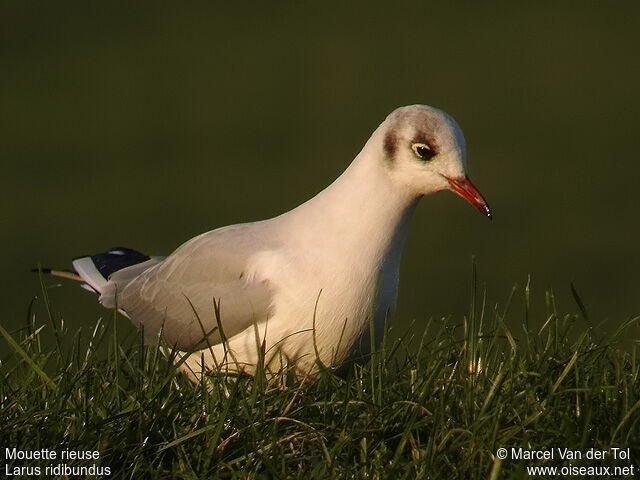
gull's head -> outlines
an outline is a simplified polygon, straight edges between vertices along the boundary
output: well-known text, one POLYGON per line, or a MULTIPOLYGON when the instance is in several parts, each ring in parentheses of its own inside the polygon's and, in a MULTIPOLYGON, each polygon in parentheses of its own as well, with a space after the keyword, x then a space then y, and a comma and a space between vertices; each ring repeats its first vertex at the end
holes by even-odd
POLYGON ((391 113, 379 127, 372 138, 374 145, 382 155, 382 160, 393 181, 409 191, 412 195, 421 196, 443 190, 450 190, 462 197, 486 216, 492 218, 489 206, 467 175, 465 143, 462 131, 453 118, 444 112, 435 108, 423 105, 412 105, 398 108, 391 113))

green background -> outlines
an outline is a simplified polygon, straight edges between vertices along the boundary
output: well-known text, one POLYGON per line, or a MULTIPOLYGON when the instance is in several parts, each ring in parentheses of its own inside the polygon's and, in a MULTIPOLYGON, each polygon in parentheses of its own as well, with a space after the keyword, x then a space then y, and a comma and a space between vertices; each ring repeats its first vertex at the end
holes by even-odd
MULTIPOLYGON (((504 302, 514 282, 522 286, 531 274, 533 299, 541 309, 545 290, 553 286, 562 309, 576 311, 568 286, 574 281, 593 320, 617 323, 640 310, 640 259, 638 210, 640 81, 640 10, 638 2, 581 3, 572 8, 555 3, 509 2, 497 4, 450 2, 445 5, 395 2, 393 8, 367 3, 338 4, 289 2, 236 8, 220 4, 153 3, 99 4, 11 1, 0 6, 0 159, 2 163, 2 303, 1 323, 13 330, 24 322, 30 297, 39 294, 38 278, 28 271, 37 264, 67 268, 72 257, 123 244, 150 254, 167 254, 191 236, 224 225, 267 218, 291 209, 319 191, 341 173, 388 112, 400 105, 423 102, 443 109, 455 117, 467 136, 469 174, 491 205, 495 218, 492 223, 450 192, 426 198, 417 211, 403 257, 397 320, 403 324, 451 315, 460 318, 468 309, 472 255, 476 255, 481 283, 486 286, 489 308, 504 302)), ((93 296, 66 282, 51 292, 55 310, 73 328, 105 314, 93 296)))

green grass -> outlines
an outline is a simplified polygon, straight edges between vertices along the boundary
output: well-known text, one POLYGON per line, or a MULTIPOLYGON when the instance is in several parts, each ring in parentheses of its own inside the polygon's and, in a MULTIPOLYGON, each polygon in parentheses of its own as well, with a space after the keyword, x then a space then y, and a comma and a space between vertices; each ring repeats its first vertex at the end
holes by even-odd
POLYGON ((98 450, 101 459, 67 464, 109 466, 112 478, 528 478, 524 468, 533 465, 568 465, 567 461, 498 460, 495 454, 499 447, 547 448, 565 447, 586 452, 589 448, 632 447, 630 461, 572 461, 572 465, 637 465, 640 458, 640 349, 637 344, 621 349, 618 340, 636 333, 638 318, 630 319, 605 339, 592 328, 576 292, 578 315, 561 315, 555 307, 552 293, 547 293, 545 317, 531 318, 529 289, 514 292, 504 308, 489 309, 474 293, 469 315, 462 321, 453 319, 433 320, 425 326, 416 324, 398 341, 389 335, 367 364, 354 366, 341 377, 324 370, 317 381, 298 381, 286 371, 272 377, 211 374, 203 384, 193 385, 154 347, 143 347, 139 336, 118 337, 116 317, 77 332, 61 331, 44 294, 49 319, 45 323, 34 316, 20 332, 0 331, 8 348, 0 369, 0 468, 56 464, 61 462, 4 459, 6 446, 20 450, 98 450), (514 295, 523 297, 524 310, 509 306, 514 295))

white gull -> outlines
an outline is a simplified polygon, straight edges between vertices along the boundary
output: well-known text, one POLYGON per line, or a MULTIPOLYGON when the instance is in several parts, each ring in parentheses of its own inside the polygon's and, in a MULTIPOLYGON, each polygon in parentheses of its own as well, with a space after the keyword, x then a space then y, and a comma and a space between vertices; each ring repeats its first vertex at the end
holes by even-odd
POLYGON ((143 330, 147 342, 156 343, 158 335, 188 357, 180 367, 196 380, 204 370, 223 366, 252 373, 260 361, 274 371, 286 364, 296 365, 298 375, 316 372, 318 363, 333 368, 370 351, 370 325, 374 326, 374 340, 379 343, 385 322, 390 321, 396 306, 401 253, 416 205, 424 195, 451 189, 491 219, 489 207, 466 174, 465 139, 457 123, 447 114, 430 106, 415 105, 397 108, 379 126, 343 174, 319 194, 293 210, 268 220, 224 227, 199 235, 185 243, 167 257, 149 257, 126 248, 115 248, 101 254, 78 258, 72 263, 80 278, 100 295, 100 302, 107 308, 117 308, 143 330))

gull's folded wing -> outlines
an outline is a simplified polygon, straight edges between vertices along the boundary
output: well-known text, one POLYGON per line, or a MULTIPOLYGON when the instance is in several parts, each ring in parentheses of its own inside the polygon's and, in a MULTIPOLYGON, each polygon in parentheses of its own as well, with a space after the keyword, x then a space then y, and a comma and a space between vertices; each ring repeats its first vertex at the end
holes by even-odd
MULTIPOLYGON (((262 238, 252 234, 256 223, 225 228, 204 234, 191 240, 179 248, 163 262, 145 271, 124 286, 121 292, 117 292, 117 307, 125 311, 134 323, 143 327, 147 341, 154 342, 160 332, 168 343, 184 350, 204 348, 209 344, 218 344, 221 340, 213 302, 219 303, 220 322, 225 336, 229 338, 255 323, 267 320, 271 314, 273 291, 269 281, 256 266, 255 259, 268 248, 262 238)), ((120 279, 117 271, 109 280, 117 287, 120 279)))

